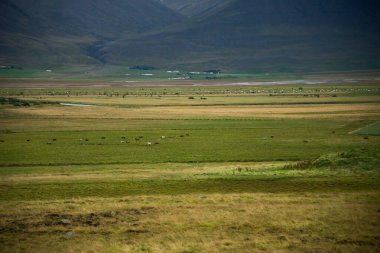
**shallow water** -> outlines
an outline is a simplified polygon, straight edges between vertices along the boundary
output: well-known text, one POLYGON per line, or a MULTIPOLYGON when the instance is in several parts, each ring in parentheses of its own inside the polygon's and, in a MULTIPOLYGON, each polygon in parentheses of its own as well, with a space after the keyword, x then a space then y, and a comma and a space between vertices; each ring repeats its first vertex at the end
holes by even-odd
POLYGON ((211 86, 260 86, 283 85, 311 85, 324 84, 351 83, 355 83, 359 80, 349 79, 332 79, 330 80, 326 79, 321 80, 293 80, 271 81, 250 81, 246 82, 216 83, 211 83, 207 82, 203 83, 202 82, 196 83, 169 84, 138 84, 138 81, 125 81, 125 83, 132 83, 122 85, 126 87, 139 86, 145 86, 149 87, 153 85, 156 87, 179 87, 177 86, 185 87, 198 86, 196 87, 211 86))
POLYGON ((96 105, 85 104, 81 104, 67 103, 60 103, 60 105, 66 106, 70 106, 85 107, 91 107, 96 105))
POLYGON ((195 86, 253 86, 274 85, 293 85, 291 84, 298 85, 312 85, 319 84, 340 83, 354 83, 358 81, 356 80, 347 79, 343 80, 297 80, 277 81, 262 81, 244 82, 217 84, 200 84, 202 83, 196 84, 192 84, 195 86))

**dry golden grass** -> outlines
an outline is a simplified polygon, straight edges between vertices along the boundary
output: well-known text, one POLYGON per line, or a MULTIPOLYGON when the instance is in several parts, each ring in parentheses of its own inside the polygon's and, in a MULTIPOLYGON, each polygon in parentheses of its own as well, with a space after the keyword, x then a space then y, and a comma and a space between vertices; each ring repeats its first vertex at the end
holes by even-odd
POLYGON ((351 104, 349 105, 303 105, 281 106, 223 106, 203 107, 175 107, 147 108, 144 112, 150 112, 154 114, 158 112, 165 115, 178 116, 176 117, 184 116, 195 117, 199 116, 218 117, 250 117, 291 116, 288 114, 329 114, 356 113, 380 113, 380 104, 351 104))
POLYGON ((53 106, 49 105, 29 108, 10 108, 2 109, 2 114, 14 115, 17 117, 34 117, 39 118, 43 117, 50 118, 83 118, 136 119, 143 118, 156 119, 206 118, 280 118, 331 118, 343 116, 380 116, 380 104, 374 103, 367 104, 353 104, 305 105, 261 106, 170 106, 154 107, 132 108, 121 108, 101 106, 87 107, 59 106, 53 106))
POLYGON ((18 233, 3 232, 0 236, 3 245, 2 252, 9 252, 17 242, 18 249, 24 249, 28 252, 99 252, 247 252, 377 252, 380 221, 378 217, 379 194, 369 193, 353 194, 320 194, 300 193, 291 194, 198 194, 171 196, 158 195, 117 198, 95 198, 59 201, 28 201, 20 203, 9 202, 0 205, 1 225, 3 229, 17 229, 18 233), (68 225, 58 224, 65 217, 73 222, 68 225), (67 231, 75 231, 76 236, 72 238, 66 237, 67 231), (46 241, 55 242, 49 246, 46 241))
POLYGON ((88 181, 97 180, 124 180, 133 178, 134 180, 151 179, 193 179, 206 178, 210 175, 231 175, 238 167, 245 168, 249 167, 250 171, 272 168, 279 168, 290 163, 283 161, 281 162, 266 162, 218 163, 182 164, 171 163, 163 164, 158 163, 149 165, 133 164, 109 165, 76 166, 64 166, 56 168, 52 171, 47 167, 42 167, 36 172, 30 171, 27 173, 2 175, 0 178, 0 183, 6 184, 10 182, 29 183, 56 182, 68 182, 88 180, 88 181))
POLYGON ((103 105, 113 105, 126 106, 135 105, 139 106, 144 105, 154 106, 173 105, 231 105, 235 104, 239 105, 250 104, 270 104, 274 103, 278 104, 295 103, 355 103, 362 102, 366 103, 371 102, 380 102, 380 96, 346 96, 344 95, 336 97, 327 96, 317 97, 305 97, 301 95, 296 96, 283 94, 279 96, 274 97, 263 94, 233 94, 229 95, 211 94, 205 96, 208 100, 200 100, 201 95, 179 95, 151 96, 127 96, 126 98, 122 98, 122 96, 113 96, 111 97, 102 95, 96 96, 97 95, 66 96, 59 95, 51 96, 47 95, 35 96, 26 96, 22 98, 28 100, 51 101, 103 105), (196 99, 188 99, 189 96, 194 96, 196 99))

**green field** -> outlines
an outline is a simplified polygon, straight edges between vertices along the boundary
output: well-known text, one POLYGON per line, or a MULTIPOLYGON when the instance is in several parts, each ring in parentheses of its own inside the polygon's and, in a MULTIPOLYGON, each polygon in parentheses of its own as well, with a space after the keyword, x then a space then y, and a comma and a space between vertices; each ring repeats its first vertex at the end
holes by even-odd
POLYGON ((333 85, 238 86, 182 87, 165 86, 161 83, 148 87, 141 86, 125 87, 114 85, 99 87, 81 83, 53 83, 47 87, 45 82, 24 83, 13 79, 0 85, 0 164, 0 252, 256 252, 378 252, 380 235, 380 138, 377 134, 380 116, 379 84, 370 82, 333 85), (94 105, 90 107, 64 106, 61 102, 94 105))
MULTIPOLYGON (((113 131, 115 130, 79 131, 33 131, 4 133, 0 134, 0 138, 4 141, 0 146, 1 157, 0 164, 13 166, 18 165, 113 164, 136 163, 199 162, 290 161, 317 158, 320 154, 360 147, 377 148, 379 143, 365 140, 360 136, 346 134, 352 129, 343 122, 334 120, 290 120, 286 121, 276 120, 244 120, 237 121, 223 120, 208 120, 204 122, 200 120, 196 122, 189 122, 185 125, 176 125, 176 121, 160 122, 138 121, 156 129, 113 131)), ((138 127, 138 123, 134 123, 133 128, 138 127)), ((128 122, 123 126, 128 129, 128 122)))
POLYGON ((133 69, 133 67, 127 67, 109 66, 97 67, 78 66, 74 67, 62 67, 50 69, 34 69, 30 68, 22 69, 17 68, 7 69, 0 69, 0 78, 15 78, 42 79, 69 80, 98 80, 117 81, 123 80, 156 81, 172 79, 173 80, 183 80, 183 78, 195 80, 203 80, 218 79, 216 80, 231 79, 254 78, 263 80, 276 77, 279 78, 289 78, 302 76, 298 74, 283 74, 274 73, 269 76, 265 73, 239 73, 231 72, 216 74, 208 74, 202 71, 206 70, 193 70, 195 74, 191 74, 192 71, 180 71, 172 69, 165 70, 161 69, 144 70, 142 69, 133 69))
POLYGON ((358 130, 359 131, 355 131, 356 134, 365 135, 370 135, 379 136, 380 134, 380 123, 379 121, 375 123, 358 130))
MULTIPOLYGON (((96 66, 79 65, 77 66, 71 66, 52 68, 24 68, 16 67, 0 68, 0 78, 10 80, 24 79, 22 81, 27 83, 35 81, 93 81, 110 82, 151 81, 155 82, 171 80, 173 82, 181 82, 181 80, 212 80, 222 81, 231 80, 267 81, 280 80, 297 80, 310 79, 314 80, 323 79, 348 79, 355 78, 371 80, 378 76, 378 70, 347 71, 345 72, 338 71, 306 72, 300 72, 296 71, 292 72, 288 70, 269 72, 258 69, 250 71, 237 71, 228 69, 222 69, 220 73, 214 74, 206 73, 207 69, 198 69, 198 67, 192 70, 170 69, 157 68, 149 69, 137 69, 132 66, 102 65, 96 66)), ((328 68, 327 65, 322 69, 339 69, 332 65, 328 68)))

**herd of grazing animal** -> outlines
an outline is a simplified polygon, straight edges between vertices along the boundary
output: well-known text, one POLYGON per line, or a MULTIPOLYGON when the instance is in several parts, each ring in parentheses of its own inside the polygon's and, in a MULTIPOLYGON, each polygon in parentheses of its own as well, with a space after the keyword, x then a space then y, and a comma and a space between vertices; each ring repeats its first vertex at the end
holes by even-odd
MULTIPOLYGON (((120 142, 120 144, 127 144, 132 142, 126 138, 128 137, 122 136, 120 142)), ((161 143, 157 141, 156 142, 148 141, 144 144, 148 146, 155 145, 157 145, 161 143)), ((135 143, 139 143, 143 138, 144 140, 144 136, 133 137, 135 143)), ((45 143, 48 145, 51 145, 59 140, 56 139, 58 138, 53 138, 45 143)), ((87 141, 87 144, 90 140, 87 138, 84 139, 82 138, 79 139, 81 145, 84 145, 87 141)), ((160 139, 163 141, 168 138, 176 138, 174 137, 161 136, 160 139)), ((182 134, 178 136, 178 137, 182 138, 190 136, 189 134, 182 134)), ((103 136, 99 138, 102 140, 106 140, 106 137, 103 136)), ((31 139, 26 139, 26 142, 29 143, 31 142, 31 139)), ((309 143, 309 141, 307 140, 303 140, 303 143, 309 143)), ((0 140, 0 143, 5 143, 5 140, 0 140)), ((368 140, 369 139, 366 135, 364 138, 364 139, 368 140)), ((98 145, 102 145, 105 143, 99 142, 98 145)), ((271 139, 273 139, 276 137, 274 136, 270 136, 271 139)), ((335 130, 331 133, 335 134, 335 130)))
MULTIPOLYGON (((127 144, 131 142, 131 141, 126 138, 128 137, 122 136, 120 142, 120 144, 127 144)), ((45 143, 48 145, 51 145, 56 142, 58 142, 58 140, 57 138, 53 138, 45 143)), ((87 144, 90 140, 87 138, 80 138, 79 141, 81 145, 84 145, 87 141, 87 144)), ((144 144, 148 146, 155 145, 157 145, 161 143, 157 141, 156 142, 148 141, 144 144)), ((143 138, 144 140, 144 136, 138 136, 134 138, 132 138, 135 142, 136 143, 140 142, 143 138)), ((173 138, 175 137, 170 137, 162 136, 159 138, 163 141, 168 138, 173 138)), ((182 134, 178 136, 182 138, 186 136, 191 136, 188 134, 182 134)), ((24 140, 28 143, 33 142, 31 141, 33 140, 29 139, 24 140)), ((107 138, 103 136, 99 138, 102 140, 106 140, 107 138)), ((0 143, 5 143, 5 140, 0 140, 0 143)), ((103 145, 103 143, 99 142, 98 145, 103 145)))

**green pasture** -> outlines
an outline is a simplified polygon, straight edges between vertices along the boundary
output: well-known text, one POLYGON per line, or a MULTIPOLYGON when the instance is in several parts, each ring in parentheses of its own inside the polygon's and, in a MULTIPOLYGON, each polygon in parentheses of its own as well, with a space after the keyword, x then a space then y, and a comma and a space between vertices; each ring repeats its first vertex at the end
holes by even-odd
POLYGON ((56 80, 60 81, 64 80, 73 81, 115 81, 119 82, 132 81, 147 81, 151 82, 162 81, 166 81, 170 80, 174 82, 186 77, 186 80, 254 80, 266 81, 281 80, 296 80, 329 78, 342 80, 346 78, 349 83, 353 79, 367 77, 377 77, 378 70, 361 72, 356 71, 338 72, 292 72, 285 69, 272 72, 264 72, 259 69, 248 70, 244 72, 227 69, 221 69, 222 72, 218 74, 210 74, 204 73, 209 69, 162 69, 155 68, 151 70, 135 69, 131 66, 102 65, 96 66, 89 66, 77 65, 77 66, 34 68, 23 68, 16 66, 12 68, 4 68, 0 69, 0 78, 11 79, 22 79, 26 83, 37 80, 56 80))
POLYGON ((298 162, 271 162, 189 163, 154 163, 106 165, 70 165, 15 167, 2 167, 0 175, 1 186, 0 191, 1 200, 16 200, 20 201, 31 200, 50 200, 91 197, 103 198, 146 195, 171 195, 224 193, 222 194, 241 193, 295 193, 310 192, 315 193, 370 192, 379 190, 379 178, 380 152, 374 149, 356 148, 351 150, 328 154, 315 159, 298 162))
MULTIPOLYGON (((348 134, 355 124, 351 122, 328 120, 221 120, 165 121, 147 120, 143 121, 125 120, 124 130, 107 130, 89 131, 84 129, 80 131, 49 131, 41 125, 38 132, 35 127, 31 132, 26 128, 19 132, 14 132, 10 129, 4 129, 0 136, 0 151, 2 155, 0 159, 0 165, 5 166, 13 165, 86 164, 149 163, 176 162, 210 162, 299 160, 315 158, 324 153, 334 152, 357 147, 369 147, 378 148, 380 141, 377 137, 365 139, 361 136, 348 134)), ((105 129, 108 122, 103 121, 105 129)), ((24 124, 28 124, 27 119, 24 124)))
POLYGON ((359 130, 354 132, 356 134, 364 135, 368 135, 379 136, 380 134, 380 121, 375 122, 375 123, 360 129, 359 130))
POLYGON ((169 69, 154 69, 150 70, 138 69, 133 69, 133 66, 129 67, 119 66, 74 66, 70 67, 48 68, 43 69, 23 68, 15 67, 7 69, 0 69, 0 77, 5 78, 17 78, 40 79, 73 80, 98 80, 121 81, 125 80, 130 81, 136 80, 153 81, 165 80, 185 77, 191 80, 210 80, 217 79, 221 80, 230 79, 241 79, 254 78, 262 80, 269 80, 272 78, 281 78, 285 79, 290 78, 300 78, 304 75, 295 73, 272 73, 250 72, 244 72, 240 73, 231 71, 223 72, 219 74, 210 74, 204 73, 207 69, 202 70, 198 69, 186 71, 187 70, 169 69))
POLYGON ((368 192, 380 190, 378 183, 380 179, 379 174, 360 175, 341 175, 327 171, 316 176, 312 174, 304 173, 300 176, 295 173, 280 173, 264 176, 255 176, 254 174, 250 176, 235 176, 231 175, 223 178, 199 179, 159 180, 161 179, 141 180, 119 180, 115 179, 111 180, 64 180, 63 182, 59 180, 48 182, 3 183, 0 192, 1 197, 0 201, 21 200, 50 200, 93 197, 102 197, 100 198, 142 195, 176 195, 183 194, 242 193, 286 193, 309 192, 327 193, 336 192, 368 192))

